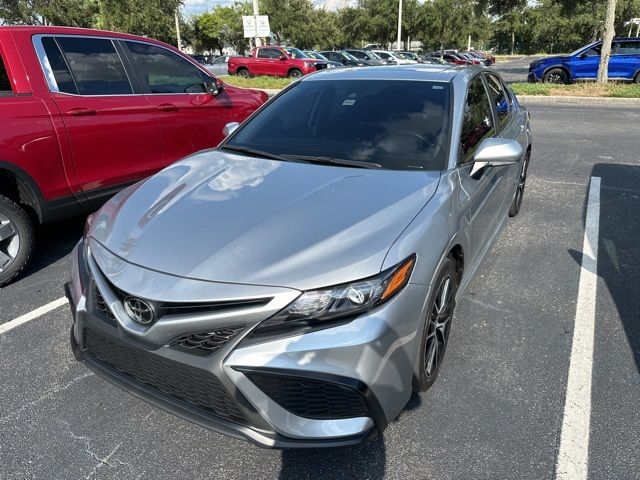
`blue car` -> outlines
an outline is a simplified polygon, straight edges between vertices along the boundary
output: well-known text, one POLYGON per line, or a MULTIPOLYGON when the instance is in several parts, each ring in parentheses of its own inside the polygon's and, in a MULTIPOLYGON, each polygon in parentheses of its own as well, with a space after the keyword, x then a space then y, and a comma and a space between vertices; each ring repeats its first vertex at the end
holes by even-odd
MULTIPOLYGON (((531 62, 529 67, 528 82, 534 82, 563 83, 567 84, 576 81, 596 80, 599 63, 602 40, 583 47, 568 55, 548 57, 531 62)), ((608 71, 609 79, 614 80, 635 82, 640 84, 640 37, 636 38, 616 38, 613 42, 608 71)))

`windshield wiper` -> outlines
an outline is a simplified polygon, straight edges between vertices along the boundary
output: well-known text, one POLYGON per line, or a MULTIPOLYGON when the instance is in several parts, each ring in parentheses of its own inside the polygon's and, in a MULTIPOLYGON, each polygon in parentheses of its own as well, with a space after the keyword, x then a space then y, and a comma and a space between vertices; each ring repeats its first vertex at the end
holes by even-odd
POLYGON ((251 148, 233 145, 223 145, 219 150, 228 150, 253 156, 263 157, 266 158, 283 161, 289 161, 289 159, 279 155, 251 148))
POLYGON ((380 164, 369 162, 336 158, 323 156, 312 156, 296 155, 284 154, 281 156, 290 159, 311 163, 329 165, 346 166, 358 168, 378 169, 383 167, 380 164))

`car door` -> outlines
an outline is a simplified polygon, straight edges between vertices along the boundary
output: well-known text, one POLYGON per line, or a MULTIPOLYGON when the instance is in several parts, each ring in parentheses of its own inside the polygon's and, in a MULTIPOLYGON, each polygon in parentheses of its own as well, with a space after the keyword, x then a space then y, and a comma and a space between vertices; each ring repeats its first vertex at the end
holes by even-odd
POLYGON ((632 39, 628 40, 615 41, 612 47, 612 54, 610 58, 608 73, 609 77, 613 79, 618 79, 633 80, 636 74, 640 69, 640 39, 636 40, 632 39))
POLYGON ((469 84, 464 107, 460 141, 460 151, 458 172, 460 184, 460 196, 459 201, 464 211, 464 218, 469 225, 470 239, 469 237, 470 258, 472 262, 479 258, 496 229, 495 220, 504 197, 501 184, 504 173, 504 167, 489 167, 472 177, 471 172, 475 152, 483 139, 494 137, 497 132, 491 102, 481 75, 477 75, 469 84))
POLYGON ((601 45, 596 45, 581 53, 581 54, 569 58, 568 62, 570 69, 572 80, 583 79, 587 80, 590 79, 595 79, 597 76, 597 72, 600 60, 601 45))
POLYGON ((62 116, 68 139, 78 185, 90 199, 112 193, 123 186, 152 174, 163 166, 163 161, 160 129, 151 106, 145 96, 137 94, 128 76, 120 55, 113 40, 108 38, 77 36, 42 36, 34 39, 54 101, 62 116))
POLYGON ((250 70, 252 75, 267 75, 271 68, 273 62, 271 52, 274 49, 263 47, 258 48, 255 58, 251 63, 250 70))
POLYGON ((215 96, 209 92, 211 82, 216 81, 187 59, 164 47, 140 41, 123 41, 122 45, 137 77, 142 84, 147 98, 153 108, 162 133, 162 147, 165 163, 168 164, 196 151, 214 147, 223 139, 222 131, 230 116, 231 100, 225 92, 215 96))

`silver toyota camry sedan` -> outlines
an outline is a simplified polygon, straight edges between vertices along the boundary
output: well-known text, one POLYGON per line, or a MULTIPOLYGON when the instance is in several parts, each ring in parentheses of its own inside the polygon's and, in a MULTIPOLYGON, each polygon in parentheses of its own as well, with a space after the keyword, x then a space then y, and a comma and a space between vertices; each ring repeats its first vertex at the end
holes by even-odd
POLYGON ((434 383, 445 356, 455 305, 510 216, 516 215, 521 207, 531 147, 528 113, 496 73, 488 68, 414 65, 332 70, 310 75, 291 85, 241 125, 227 124, 227 137, 218 148, 196 153, 116 195, 88 220, 83 237, 70 258, 71 280, 65 287, 73 310, 71 344, 76 358, 114 384, 166 410, 211 429, 267 447, 300 448, 350 445, 380 434, 404 408, 412 393, 426 390, 434 383))

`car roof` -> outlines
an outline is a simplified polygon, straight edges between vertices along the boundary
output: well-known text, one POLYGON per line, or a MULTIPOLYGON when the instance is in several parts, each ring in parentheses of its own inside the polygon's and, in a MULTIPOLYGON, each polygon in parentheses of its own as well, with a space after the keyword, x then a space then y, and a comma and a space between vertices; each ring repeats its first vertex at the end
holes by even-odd
POLYGON ((414 65, 390 66, 375 66, 364 68, 349 68, 329 70, 324 70, 304 77, 300 81, 349 80, 363 79, 374 80, 405 80, 428 81, 449 82, 462 72, 476 71, 482 67, 467 67, 451 65, 423 64, 412 64, 414 65))
POLYGON ((151 38, 138 36, 125 33, 111 31, 73 27, 55 26, 14 25, 10 26, 0 26, 0 32, 7 32, 26 33, 32 35, 73 35, 96 36, 106 36, 114 38, 137 40, 142 40, 151 43, 166 45, 164 42, 151 38))

